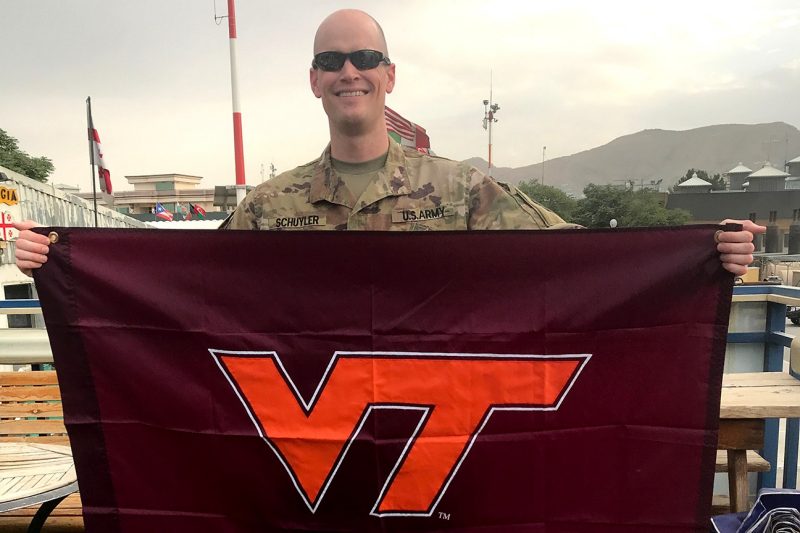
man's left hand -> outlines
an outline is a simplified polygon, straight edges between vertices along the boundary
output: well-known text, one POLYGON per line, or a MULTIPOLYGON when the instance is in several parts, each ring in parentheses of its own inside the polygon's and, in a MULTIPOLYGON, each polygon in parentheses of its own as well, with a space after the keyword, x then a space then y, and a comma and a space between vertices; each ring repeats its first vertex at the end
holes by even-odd
POLYGON ((753 254, 754 248, 753 241, 754 235, 761 234, 766 232, 766 227, 758 225, 749 220, 739 220, 725 219, 721 224, 735 223, 742 225, 742 231, 724 231, 718 234, 717 241, 717 249, 720 253, 720 259, 725 269, 738 276, 746 274, 747 270, 747 266, 753 262, 753 254))

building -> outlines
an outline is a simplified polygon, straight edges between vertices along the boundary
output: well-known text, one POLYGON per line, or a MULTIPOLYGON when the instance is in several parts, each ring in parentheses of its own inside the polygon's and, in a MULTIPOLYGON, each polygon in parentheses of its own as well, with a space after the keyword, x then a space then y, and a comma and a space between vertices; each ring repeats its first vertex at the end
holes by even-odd
MULTIPOLYGON (((175 173, 163 174, 125 176, 126 180, 133 186, 133 190, 117 191, 110 195, 97 193, 98 204, 111 207, 120 213, 127 214, 140 220, 150 221, 155 220, 154 212, 156 204, 160 204, 174 215, 176 220, 183 220, 189 212, 190 205, 200 206, 206 213, 206 219, 224 219, 236 206, 235 186, 218 186, 210 189, 200 188, 202 177, 175 173)), ((83 193, 75 192, 82 198, 91 201, 93 197, 91 192, 83 193)), ((247 191, 252 190, 253 186, 248 186, 247 191)))
POLYGON ((744 166, 742 162, 739 162, 738 166, 728 171, 725 175, 728 177, 730 190, 744 190, 743 184, 747 181, 747 177, 753 172, 750 168, 744 166))
MULTIPOLYGON (((133 185, 133 190, 117 191, 111 196, 98 193, 98 202, 112 207, 118 212, 131 215, 152 213, 157 203, 161 203, 164 208, 174 213, 180 211, 180 206, 191 204, 200 205, 205 211, 219 211, 213 206, 214 194, 214 189, 202 189, 198 187, 203 177, 185 174, 168 174, 125 176, 129 184, 133 185)), ((81 197, 91 201, 93 193, 77 193, 81 197)))
MULTIPOLYGON (((46 226, 90 227, 113 228, 148 228, 144 223, 105 207, 99 205, 96 212, 91 204, 63 189, 59 186, 34 180, 4 167, 0 167, 0 246, 0 300, 32 298, 36 296, 35 287, 31 278, 25 275, 16 267, 14 257, 17 232, 9 227, 11 222, 28 219, 36 221, 46 226)), ((29 328, 36 325, 42 325, 41 316, 0 314, 0 328, 11 327, 29 328)))
POLYGON ((118 212, 133 214, 150 214, 159 202, 164 208, 174 213, 180 212, 180 206, 191 204, 200 205, 205 211, 215 211, 213 204, 214 190, 197 188, 203 177, 180 174, 162 174, 154 175, 124 176, 133 187, 133 191, 119 191, 114 193, 114 207, 118 212))
POLYGON ((799 156, 787 162, 787 170, 790 175, 795 178, 800 178, 800 156, 799 156))
POLYGON ((787 166, 793 173, 785 172, 766 162, 759 170, 752 171, 741 163, 726 173, 729 179, 729 189, 722 191, 706 190, 698 186, 678 194, 669 195, 665 206, 670 209, 683 209, 689 211, 694 223, 717 223, 724 218, 741 219, 750 219, 762 225, 768 225, 770 212, 776 212, 777 216, 775 222, 781 233, 786 234, 793 221, 794 211, 800 209, 800 157, 787 162, 787 166))
POLYGON ((762 168, 750 174, 747 178, 747 182, 743 184, 749 192, 776 191, 781 191, 786 189, 785 185, 785 181, 789 174, 774 167, 767 161, 762 168))

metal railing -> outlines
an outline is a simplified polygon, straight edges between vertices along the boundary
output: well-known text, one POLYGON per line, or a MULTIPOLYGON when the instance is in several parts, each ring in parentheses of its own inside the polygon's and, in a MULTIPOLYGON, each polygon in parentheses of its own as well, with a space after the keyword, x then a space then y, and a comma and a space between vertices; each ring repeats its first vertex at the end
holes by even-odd
MULTIPOLYGON (((46 329, 42 328, 0 328, 0 364, 7 365, 52 363, 53 357, 46 329)), ((0 300, 0 315, 22 315, 41 314, 39 299, 16 299, 14 300, 0 300)))

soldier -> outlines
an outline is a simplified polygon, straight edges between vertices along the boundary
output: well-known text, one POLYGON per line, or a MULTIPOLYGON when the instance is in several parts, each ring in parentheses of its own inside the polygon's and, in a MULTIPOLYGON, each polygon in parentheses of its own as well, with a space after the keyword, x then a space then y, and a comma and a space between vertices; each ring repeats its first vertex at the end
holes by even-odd
POLYGON ((386 94, 392 92, 395 84, 395 66, 389 59, 386 41, 380 25, 365 12, 343 9, 332 14, 321 23, 314 40, 314 56, 310 71, 310 83, 313 94, 320 99, 329 121, 330 143, 319 158, 262 184, 249 194, 223 227, 233 229, 326 229, 397 230, 538 229, 569 226, 559 216, 534 202, 517 189, 501 185, 465 164, 423 154, 409 148, 403 148, 388 137, 384 111, 386 94))
MULTIPOLYGON (((321 101, 329 122, 330 143, 317 160, 280 175, 252 190, 222 227, 229 229, 310 230, 365 230, 550 229, 574 227, 518 190, 499 183, 464 164, 402 148, 387 136, 384 111, 386 94, 391 93, 395 84, 395 65, 390 61, 386 41, 380 25, 365 12, 347 9, 335 12, 326 18, 317 30, 310 73, 311 91, 321 101)), ((744 232, 720 232, 717 245, 724 268, 736 274, 743 274, 752 260, 753 234, 766 229, 749 221, 742 221, 744 232)), ((20 232, 16 255, 18 267, 28 273, 46 261, 48 239, 28 230, 35 224, 27 221, 18 225, 20 232)))

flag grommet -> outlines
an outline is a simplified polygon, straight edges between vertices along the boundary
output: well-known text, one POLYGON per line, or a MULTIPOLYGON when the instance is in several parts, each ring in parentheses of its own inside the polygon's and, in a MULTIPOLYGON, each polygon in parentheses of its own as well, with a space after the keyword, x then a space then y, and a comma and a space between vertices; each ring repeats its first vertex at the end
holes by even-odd
POLYGON ((714 235, 714 242, 718 244, 720 243, 719 237, 722 232, 723 234, 723 230, 717 230, 714 235))
POLYGON ((51 244, 56 244, 59 240, 59 236, 57 232, 50 232, 48 236, 48 238, 51 244))

